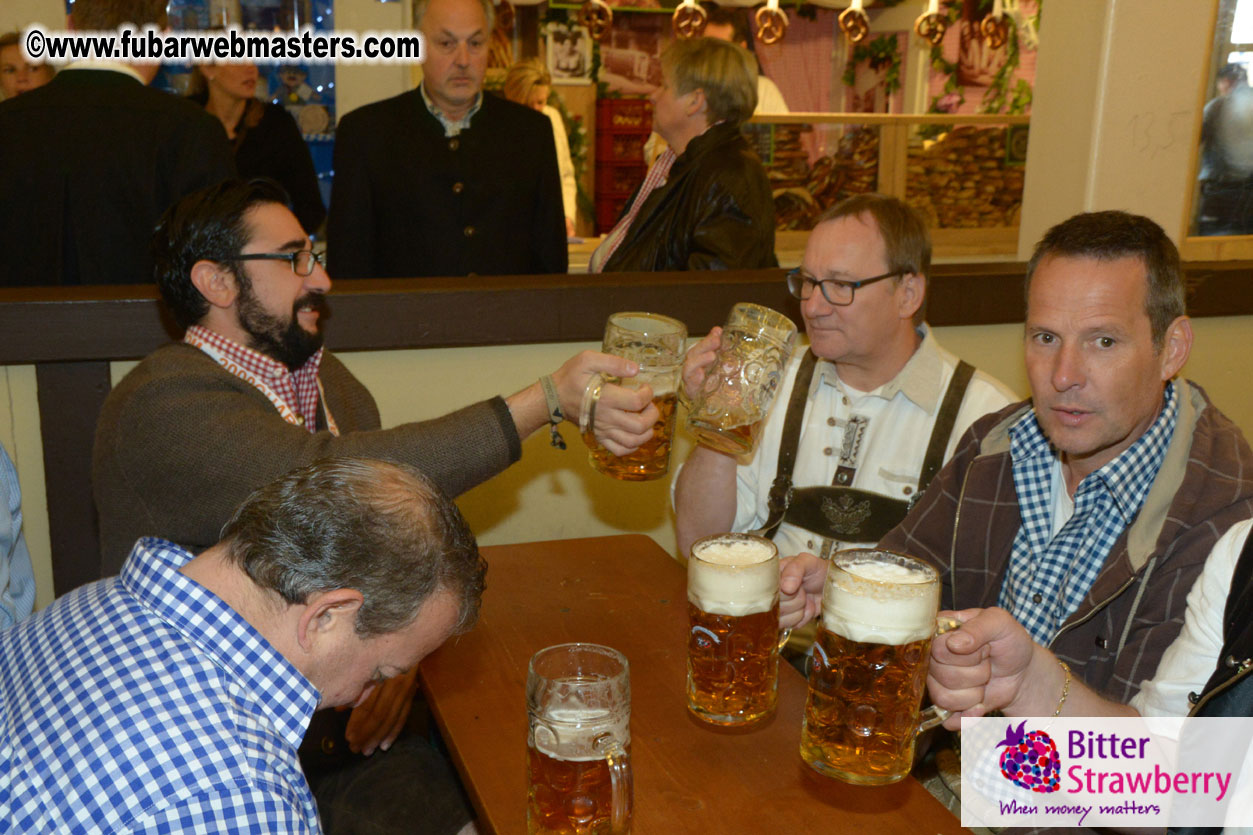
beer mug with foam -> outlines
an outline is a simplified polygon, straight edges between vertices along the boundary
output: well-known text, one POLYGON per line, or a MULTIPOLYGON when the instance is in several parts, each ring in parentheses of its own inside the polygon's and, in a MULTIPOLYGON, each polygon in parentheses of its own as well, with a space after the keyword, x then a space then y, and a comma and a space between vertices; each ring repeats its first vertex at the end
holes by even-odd
POLYGON ((797 332, 796 325, 784 315, 764 306, 741 302, 733 308, 724 326, 716 358, 690 408, 687 423, 689 429, 703 445, 733 455, 750 454, 755 447, 760 428, 778 388, 782 372, 795 344, 797 332))
POLYGON ((802 758, 816 771, 854 784, 879 785, 900 781, 912 768, 916 735, 942 722, 949 714, 935 707, 920 711, 926 681, 931 641, 935 635, 957 626, 956 622, 937 619, 941 584, 936 570, 919 559, 881 550, 857 549, 834 553, 826 575, 820 628, 813 648, 800 750, 802 758))
POLYGON ((536 653, 530 661, 527 682, 529 790, 527 812, 528 835, 543 833, 578 833, 582 835, 619 835, 630 832, 634 786, 630 762, 630 684, 627 658, 613 648, 592 644, 576 643, 548 647, 536 653))
POLYGON ((676 414, 678 388, 687 331, 684 323, 672 318, 647 312, 621 312, 610 316, 605 329, 602 352, 631 359, 639 364, 641 371, 634 377, 624 379, 599 375, 593 378, 585 392, 579 430, 589 449, 589 462, 593 468, 621 480, 640 481, 659 478, 667 472, 676 414), (653 402, 661 415, 653 426, 653 437, 636 451, 625 456, 615 456, 597 442, 594 435, 595 412, 604 383, 614 383, 631 389, 647 384, 653 391, 653 402))
POLYGON ((748 725, 769 716, 776 708, 779 651, 787 636, 779 633, 779 572, 777 548, 771 540, 751 534, 728 533, 705 537, 692 544, 688 569, 689 634, 687 692, 689 710, 697 717, 712 724, 724 726, 748 725))

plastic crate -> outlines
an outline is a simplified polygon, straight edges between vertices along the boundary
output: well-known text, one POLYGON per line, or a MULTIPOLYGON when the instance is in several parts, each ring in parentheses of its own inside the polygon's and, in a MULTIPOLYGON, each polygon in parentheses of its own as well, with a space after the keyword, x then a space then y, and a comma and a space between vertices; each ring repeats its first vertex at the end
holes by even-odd
POLYGON ((627 206, 630 196, 597 195, 595 203, 596 225, 596 234, 605 235, 613 228, 627 206))
POLYGON ((652 126, 652 103, 646 99, 599 99, 596 103, 598 132, 635 132, 650 133, 652 126))
POLYGON ((644 147, 650 134, 639 132, 624 133, 609 131, 600 131, 597 136, 596 161, 601 162, 629 162, 642 163, 644 159, 644 147))
POLYGON ((598 196, 602 195, 615 197, 628 196, 635 191, 647 173, 647 167, 641 162, 597 162, 595 168, 595 190, 598 196))

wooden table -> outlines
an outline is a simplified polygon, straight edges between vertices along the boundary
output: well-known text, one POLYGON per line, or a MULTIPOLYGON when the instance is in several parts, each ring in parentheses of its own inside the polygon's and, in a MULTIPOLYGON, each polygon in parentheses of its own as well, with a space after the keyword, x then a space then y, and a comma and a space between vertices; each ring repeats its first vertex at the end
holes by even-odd
POLYGON ((483 548, 489 567, 480 621, 473 631, 451 641, 424 661, 419 672, 426 695, 478 814, 480 828, 495 833, 525 832, 526 670, 531 655, 545 646, 576 641, 604 644, 622 651, 629 659, 632 693, 632 761, 635 782, 633 832, 637 834, 832 833, 932 835, 963 832, 957 819, 912 778, 889 787, 859 788, 817 775, 800 760, 798 749, 806 686, 803 677, 787 664, 780 664, 779 708, 775 716, 747 733, 713 729, 688 715, 685 693, 687 617, 684 569, 647 536, 635 535, 543 542, 483 548))

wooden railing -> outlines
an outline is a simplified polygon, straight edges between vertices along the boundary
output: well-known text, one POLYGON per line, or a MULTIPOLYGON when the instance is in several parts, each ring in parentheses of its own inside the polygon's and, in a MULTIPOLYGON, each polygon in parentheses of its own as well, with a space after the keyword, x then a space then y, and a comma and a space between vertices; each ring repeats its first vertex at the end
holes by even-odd
MULTIPOLYGON (((786 293, 781 270, 728 272, 337 281, 327 325, 327 346, 336 351, 376 350, 600 340, 605 318, 616 310, 652 310, 682 319, 698 335, 720 323, 733 303, 750 300, 782 310, 800 321, 796 302, 786 293)), ((176 336, 152 286, 84 288, 0 288, 0 365, 34 365, 36 370, 55 589, 59 594, 99 575, 98 547, 90 482, 91 445, 99 409, 110 388, 110 362, 139 358, 176 336)), ((1023 320, 1022 264, 1018 263, 943 264, 934 268, 928 306, 928 320, 936 326, 998 324, 1023 320)), ((1190 310, 1194 316, 1253 315, 1253 266, 1249 262, 1189 263, 1190 310)))

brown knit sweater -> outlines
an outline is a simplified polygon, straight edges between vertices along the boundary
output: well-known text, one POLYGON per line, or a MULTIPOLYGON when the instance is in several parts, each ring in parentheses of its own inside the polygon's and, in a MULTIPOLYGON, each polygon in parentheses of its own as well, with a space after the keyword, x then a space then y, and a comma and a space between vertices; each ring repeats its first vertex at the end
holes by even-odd
POLYGON ((235 509, 254 489, 292 469, 323 457, 338 455, 381 458, 411 464, 424 472, 449 495, 454 497, 500 472, 520 457, 521 445, 506 404, 498 397, 463 408, 443 417, 382 430, 376 403, 363 385, 328 351, 319 370, 328 405, 342 435, 336 437, 324 430, 314 434, 284 421, 264 395, 194 347, 180 343, 163 346, 140 363, 110 392, 99 417, 93 453, 93 487, 101 529, 102 576, 115 575, 138 537, 158 535, 197 551, 218 542, 221 528, 235 509))
MULTIPOLYGON (((1138 515, 1115 543, 1087 597, 1062 627, 1050 646, 1087 684, 1112 699, 1126 703, 1155 672, 1162 653, 1181 631, 1187 595, 1217 539, 1235 522, 1253 516, 1253 453, 1239 429, 1210 403, 1201 387, 1181 380, 1179 419, 1162 466, 1138 515)), ((995 606, 1008 566, 1014 538, 1021 523, 1013 480, 1008 428, 1031 407, 1028 400, 984 417, 970 428, 956 452, 903 523, 886 536, 881 546, 926 558, 941 569, 944 584, 942 605, 956 609, 995 606)))

